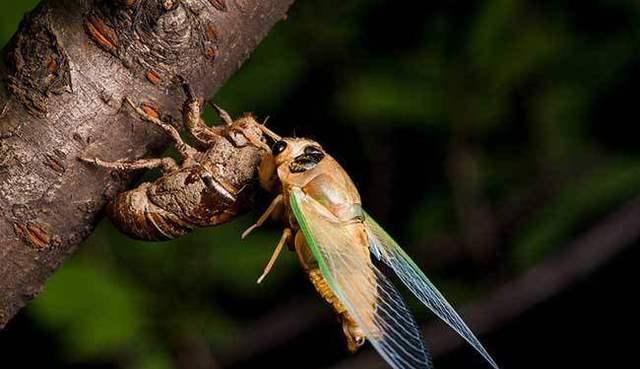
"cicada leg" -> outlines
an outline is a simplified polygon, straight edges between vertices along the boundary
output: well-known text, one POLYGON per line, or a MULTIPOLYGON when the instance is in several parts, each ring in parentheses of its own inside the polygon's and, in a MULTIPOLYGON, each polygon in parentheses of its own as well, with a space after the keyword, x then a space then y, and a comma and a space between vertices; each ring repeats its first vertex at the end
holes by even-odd
POLYGON ((160 119, 150 115, 141 108, 133 103, 132 99, 126 98, 125 99, 127 102, 136 112, 140 117, 147 121, 156 125, 161 128, 171 137, 175 144, 177 151, 186 159, 191 159, 197 152, 197 150, 186 143, 182 139, 179 133, 176 128, 169 124, 162 122, 160 119))
POLYGON ((233 124, 233 120, 230 115, 230 114, 214 103, 210 103, 216 112, 218 116, 222 119, 226 126, 232 126, 233 124))
MULTIPOLYGON (((279 194, 271 203, 264 213, 260 217, 255 224, 251 226, 242 234, 241 238, 243 239, 247 236, 254 230, 262 225, 275 213, 283 206, 283 195, 279 194)), ((283 247, 291 238, 292 232, 289 228, 285 228, 273 254, 259 279, 258 279, 257 283, 261 283, 271 270, 281 252, 283 247)))
POLYGON ((284 245, 291 239, 292 233, 291 229, 285 228, 272 256, 269 261, 262 274, 257 281, 258 285, 264 280, 271 270, 282 250, 284 245))
MULTIPOLYGON (((187 99, 183 107, 183 118, 185 126, 191 135, 195 138, 197 142, 205 146, 209 146, 217 139, 223 135, 223 129, 206 125, 204 121, 201 117, 201 105, 191 87, 185 82, 183 86, 187 99)), ((225 111, 226 116, 228 116, 225 111)))
POLYGON ((128 171, 146 169, 161 168, 164 174, 178 169, 178 166, 172 158, 161 158, 143 159, 132 161, 125 160, 109 161, 104 161, 98 158, 93 158, 79 157, 79 160, 93 164, 102 167, 123 171, 128 171))
POLYGON ((241 239, 243 239, 247 236, 254 230, 264 224, 274 212, 276 212, 283 203, 283 195, 279 194, 271 203, 265 211, 260 217, 257 222, 244 231, 242 235, 241 234, 241 239))

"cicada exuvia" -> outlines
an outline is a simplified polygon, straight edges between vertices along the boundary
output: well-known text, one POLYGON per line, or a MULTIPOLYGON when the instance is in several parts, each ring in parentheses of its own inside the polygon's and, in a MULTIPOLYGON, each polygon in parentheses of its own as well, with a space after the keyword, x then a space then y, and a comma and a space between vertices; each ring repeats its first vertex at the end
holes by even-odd
POLYGON ((367 339, 387 362, 396 369, 425 369, 431 367, 431 359, 425 347, 419 327, 394 286, 375 263, 380 261, 393 269, 399 278, 417 298, 466 340, 496 369, 495 362, 461 318, 415 263, 369 214, 363 210, 358 190, 345 170, 315 141, 299 138, 282 138, 265 129, 275 142, 270 153, 264 156, 260 165, 260 182, 265 189, 279 193, 257 222, 244 233, 243 237, 274 215, 286 223, 281 239, 259 282, 266 276, 286 243, 295 250, 304 269, 318 292, 334 308, 342 324, 348 347, 351 351, 357 350, 367 339))

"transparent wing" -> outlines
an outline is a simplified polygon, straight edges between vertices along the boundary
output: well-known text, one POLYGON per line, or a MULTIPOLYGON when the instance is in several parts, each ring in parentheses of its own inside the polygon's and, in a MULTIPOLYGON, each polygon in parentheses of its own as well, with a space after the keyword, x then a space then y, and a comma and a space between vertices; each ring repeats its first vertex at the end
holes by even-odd
POLYGON ((418 299, 433 311, 436 315, 450 326, 476 349, 494 368, 498 369, 497 365, 479 341, 458 314, 415 263, 386 232, 365 212, 365 222, 372 254, 392 268, 404 284, 415 294, 418 299))
POLYGON ((371 261, 369 247, 364 225, 357 222, 341 222, 320 204, 300 190, 294 189, 291 193, 291 207, 311 250, 319 265, 322 274, 332 290, 381 356, 395 369, 432 369, 431 360, 425 348, 421 333, 413 317, 407 309, 396 289, 371 261))

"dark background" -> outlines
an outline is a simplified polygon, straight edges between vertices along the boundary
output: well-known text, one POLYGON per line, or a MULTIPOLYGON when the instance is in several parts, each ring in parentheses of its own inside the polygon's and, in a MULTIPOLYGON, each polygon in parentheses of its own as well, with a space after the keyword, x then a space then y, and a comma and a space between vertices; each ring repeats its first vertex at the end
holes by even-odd
MULTIPOLYGON (((640 236, 640 157, 636 86, 640 80, 640 3, 628 0, 568 1, 361 1, 338 2, 300 0, 214 100, 235 115, 252 110, 280 134, 315 138, 343 164, 361 190, 364 206, 396 237, 464 316, 502 368, 623 367, 634 366, 638 324, 635 280, 640 236)), ((45 290, 0 335, 0 367, 165 369, 294 367, 346 369, 386 367, 370 347, 353 356, 346 353, 339 325, 303 275, 292 252, 282 256, 263 285, 254 284, 278 239, 279 225, 267 226, 240 243, 239 234, 260 214, 258 210, 227 225, 199 231, 174 242, 152 244, 128 240, 104 220, 75 257, 48 282, 45 290)), ((488 368, 481 358, 406 293, 413 311, 426 329, 426 340, 433 349, 437 368, 488 368)), ((35 0, 0 4, 0 41, 5 44, 35 0)))

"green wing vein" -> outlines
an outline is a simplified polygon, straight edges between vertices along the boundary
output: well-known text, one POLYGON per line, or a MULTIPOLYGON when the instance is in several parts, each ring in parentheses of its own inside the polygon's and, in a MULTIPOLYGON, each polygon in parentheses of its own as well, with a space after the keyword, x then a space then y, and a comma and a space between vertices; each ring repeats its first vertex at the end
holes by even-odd
POLYGON ((363 251, 359 246, 351 227, 364 227, 361 223, 357 224, 341 222, 316 201, 298 189, 292 189, 290 199, 290 205, 325 280, 375 348, 386 361, 395 369, 432 369, 431 360, 425 348, 420 329, 395 288, 387 278, 371 261, 370 254, 366 244, 363 251))
POLYGON ((496 369, 498 366, 459 315, 415 263, 386 232, 366 213, 365 220, 371 249, 371 253, 394 270, 399 278, 420 301, 433 311, 436 315, 450 326, 470 344, 496 369))

